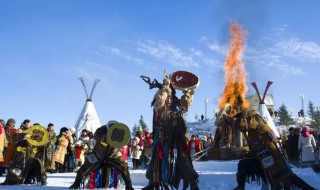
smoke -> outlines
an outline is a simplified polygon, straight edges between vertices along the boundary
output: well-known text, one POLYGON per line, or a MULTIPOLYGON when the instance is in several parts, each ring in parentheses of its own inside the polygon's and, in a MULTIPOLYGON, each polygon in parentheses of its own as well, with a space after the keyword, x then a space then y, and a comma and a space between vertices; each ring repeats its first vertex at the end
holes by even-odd
POLYGON ((213 19, 223 20, 222 26, 219 35, 219 39, 224 40, 228 36, 229 32, 228 33, 230 23, 230 19, 236 20, 244 26, 250 33, 250 38, 248 43, 255 42, 259 39, 261 32, 263 32, 264 28, 268 27, 268 11, 271 7, 268 1, 244 0, 227 0, 223 1, 217 1, 215 8, 213 15, 213 19))

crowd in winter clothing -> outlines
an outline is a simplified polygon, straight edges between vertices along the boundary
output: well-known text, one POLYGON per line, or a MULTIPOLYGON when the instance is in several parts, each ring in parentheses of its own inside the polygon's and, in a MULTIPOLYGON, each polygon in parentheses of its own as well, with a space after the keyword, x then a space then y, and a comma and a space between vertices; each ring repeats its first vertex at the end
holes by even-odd
POLYGON ((138 169, 146 168, 148 165, 151 158, 152 152, 153 140, 151 135, 148 131, 144 131, 144 133, 141 127, 138 132, 135 135, 131 142, 129 147, 130 149, 130 155, 132 159, 133 165, 133 170, 138 169))
MULTIPOLYGON (((78 139, 76 138, 75 133, 76 131, 74 127, 70 128, 62 127, 57 135, 54 128, 54 124, 50 123, 47 126, 48 136, 48 140, 44 147, 45 147, 43 164, 46 171, 51 173, 76 172, 81 166, 84 163, 86 155, 92 153, 94 145, 93 133, 85 129, 82 130, 78 139)), ((152 155, 153 139, 152 134, 145 130, 144 132, 141 127, 136 133, 131 142, 126 146, 122 147, 121 151, 125 160, 127 160, 129 156, 132 158, 133 165, 133 169, 146 169, 150 161, 152 155)), ((27 119, 21 124, 20 128, 16 129, 16 123, 14 119, 8 119, 7 122, 0 120, 0 175, 2 175, 9 167, 15 145, 11 139, 14 133, 26 133, 31 126, 31 121, 27 119)), ((204 150, 202 154, 197 154, 197 153, 214 145, 210 136, 204 136, 199 139, 197 135, 193 135, 190 139, 187 137, 187 143, 190 149, 190 155, 194 158, 202 157, 202 161, 207 158, 207 154, 204 150)))
POLYGON ((297 166, 301 166, 313 164, 319 162, 320 156, 319 157, 320 136, 313 132, 311 130, 308 126, 306 126, 301 129, 297 127, 298 128, 292 128, 294 127, 289 128, 289 134, 286 139, 284 146, 287 153, 288 159, 290 163, 297 166))
MULTIPOLYGON (((92 152, 94 145, 93 137, 93 133, 85 129, 82 130, 81 135, 77 140, 75 134, 75 128, 70 128, 62 127, 58 135, 55 132, 54 128, 54 124, 50 123, 47 126, 48 138, 47 142, 41 147, 44 149, 42 163, 46 171, 51 173, 60 172, 58 173, 67 172, 76 172, 79 168, 84 162, 86 155, 92 152)), ((27 135, 23 139, 31 137, 27 134, 28 130, 31 126, 31 121, 28 119, 24 120, 19 128, 16 128, 16 124, 15 120, 11 118, 5 122, 2 118, 0 121, 0 176, 12 165, 13 159, 13 152, 17 148, 17 143, 13 141, 12 137, 16 134, 23 133, 27 135)), ((39 125, 37 122, 33 125, 39 125)))
POLYGON ((192 159, 193 160, 197 159, 206 160, 208 159, 208 154, 207 152, 208 148, 213 147, 213 141, 210 135, 208 136, 203 136, 199 139, 200 138, 196 135, 194 133, 191 137, 191 139, 187 138, 187 143, 190 151, 190 155, 192 159))

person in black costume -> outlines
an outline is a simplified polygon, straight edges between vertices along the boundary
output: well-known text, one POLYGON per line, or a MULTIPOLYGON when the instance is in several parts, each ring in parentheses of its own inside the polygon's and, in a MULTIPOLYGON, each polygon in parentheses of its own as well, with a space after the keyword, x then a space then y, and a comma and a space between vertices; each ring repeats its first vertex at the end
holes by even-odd
MULTIPOLYGON (((94 136, 95 141, 96 141, 93 152, 86 157, 84 163, 77 172, 75 182, 71 185, 69 189, 76 189, 83 188, 83 181, 91 172, 100 167, 105 168, 115 167, 120 173, 125 183, 125 189, 128 190, 133 190, 133 189, 129 172, 129 169, 126 163, 122 160, 117 159, 112 157, 117 150, 117 149, 112 147, 106 143, 107 141, 107 136, 108 128, 114 124, 119 122, 113 121, 106 125, 102 126, 95 131, 94 136)), ((103 180, 102 182, 103 186, 105 183, 103 180)), ((101 174, 104 176, 104 173, 101 174)))

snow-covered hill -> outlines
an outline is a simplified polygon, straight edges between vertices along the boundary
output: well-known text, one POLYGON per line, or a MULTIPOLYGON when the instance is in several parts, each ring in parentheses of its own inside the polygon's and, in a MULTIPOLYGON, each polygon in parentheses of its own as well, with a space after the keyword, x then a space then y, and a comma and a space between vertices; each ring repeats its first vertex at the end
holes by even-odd
MULTIPOLYGON (((213 137, 216 129, 215 122, 215 118, 212 119, 207 119, 202 121, 188 122, 187 123, 187 127, 188 127, 187 131, 188 131, 190 135, 195 134, 197 134, 201 136, 211 134, 213 137)), ((275 118, 274 120, 276 127, 278 131, 281 135, 287 135, 287 134, 289 127, 298 127, 302 128, 304 125, 308 125, 311 123, 312 119, 307 117, 292 117, 293 120, 295 124, 286 126, 284 125, 279 125, 279 123, 278 118, 275 118)))
POLYGON ((215 120, 216 119, 205 119, 207 120, 192 122, 187 122, 187 130, 190 135, 195 134, 197 134, 201 136, 205 135, 209 135, 211 134, 213 136, 215 132, 216 128, 214 124, 215 120))

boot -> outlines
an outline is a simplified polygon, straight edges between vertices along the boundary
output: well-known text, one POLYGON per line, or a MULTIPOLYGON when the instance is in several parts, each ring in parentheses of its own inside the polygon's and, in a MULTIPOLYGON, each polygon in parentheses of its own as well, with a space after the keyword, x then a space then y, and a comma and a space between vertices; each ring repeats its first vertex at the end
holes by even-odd
POLYGON ((159 186, 158 186, 154 184, 150 184, 152 183, 149 184, 145 187, 141 189, 144 190, 150 190, 159 189, 159 186))
POLYGON ((77 176, 74 183, 68 188, 71 189, 80 189, 81 187, 80 188, 82 180, 81 178, 77 176))
POLYGON ((131 180, 127 180, 125 183, 125 190, 134 190, 134 188, 132 186, 131 180))
POLYGON ((42 175, 40 181, 42 186, 43 185, 47 185, 47 176, 46 175, 42 175))
MULTIPOLYGON (((189 183, 185 180, 183 180, 183 190, 187 190, 189 186, 189 183)), ((177 189, 178 189, 178 188, 177 187, 177 189)))
POLYGON ((193 190, 200 190, 198 186, 197 180, 195 180, 191 182, 190 185, 190 189, 193 190))
POLYGON ((237 187, 232 190, 245 190, 245 188, 241 186, 237 186, 237 187))

